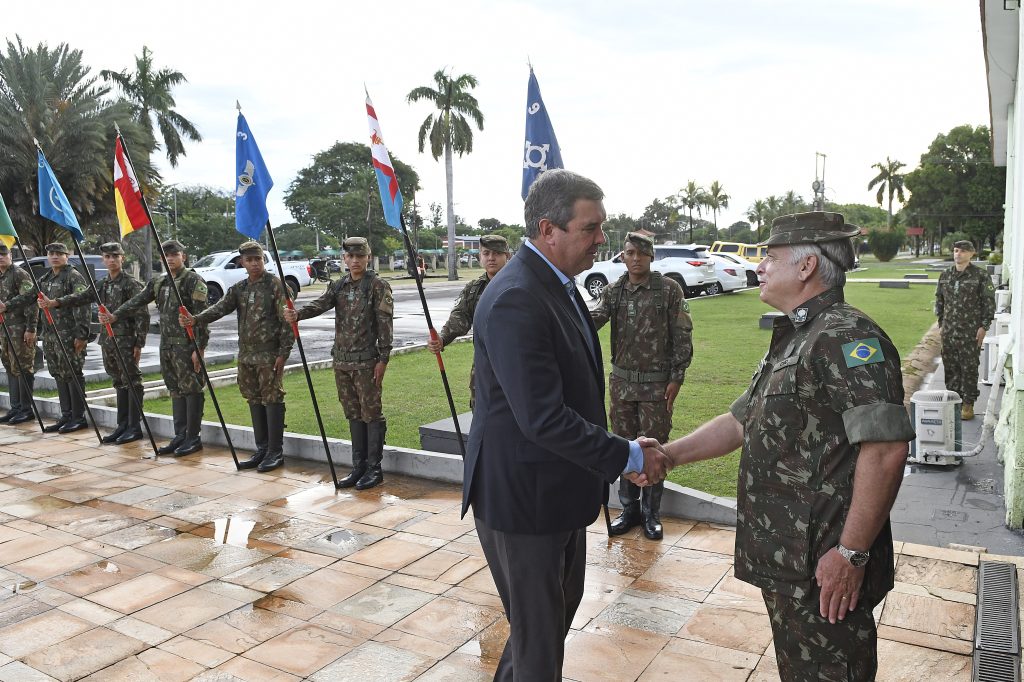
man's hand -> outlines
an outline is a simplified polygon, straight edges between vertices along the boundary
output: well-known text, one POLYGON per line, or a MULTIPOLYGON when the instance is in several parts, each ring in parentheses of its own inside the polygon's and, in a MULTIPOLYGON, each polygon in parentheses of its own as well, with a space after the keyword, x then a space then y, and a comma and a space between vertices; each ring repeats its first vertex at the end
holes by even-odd
POLYGON ((438 353, 442 351, 444 347, 443 343, 439 337, 435 338, 432 338, 427 341, 427 347, 430 352, 434 353, 438 353))
POLYGON ((629 472, 622 475, 633 484, 639 487, 644 487, 650 485, 650 483, 642 472, 629 472))
POLYGON ((274 366, 274 374, 278 376, 282 375, 285 364, 285 357, 281 356, 278 356, 275 361, 274 366))
POLYGON ((117 321, 117 317, 112 313, 108 311, 99 311, 98 316, 99 322, 104 325, 112 325, 117 321))
POLYGON ((87 343, 87 339, 74 339, 73 342, 74 353, 80 353, 86 349, 87 343))
POLYGON ((194 370, 198 374, 202 368, 200 360, 200 355, 194 351, 193 351, 192 355, 192 359, 194 370))
POLYGON ((669 412, 671 413, 673 408, 674 402, 680 389, 680 382, 669 382, 666 387, 664 395, 669 412))
POLYGON ((846 614, 856 608, 859 598, 859 592, 865 573, 865 567, 856 568, 840 554, 836 548, 831 548, 818 562, 815 573, 815 578, 821 590, 819 604, 820 614, 823 618, 827 617, 830 623, 844 620, 846 614))
POLYGON ((983 346, 983 341, 986 335, 986 331, 984 327, 979 327, 976 335, 976 339, 979 346, 983 346))
POLYGON ((138 366, 140 365, 142 348, 143 347, 137 346, 133 348, 132 353, 135 365, 138 366))
POLYGON ((40 298, 37 299, 37 304, 39 308, 43 310, 48 309, 54 309, 60 306, 58 300, 47 298, 44 294, 40 294, 40 298))
POLYGON ((662 482, 671 466, 671 462, 662 450, 654 447, 643 447, 644 463, 643 473, 651 485, 662 482))
POLYGON ((383 362, 377 362, 374 367, 374 383, 378 388, 382 387, 382 384, 385 372, 387 368, 387 363, 383 362))
POLYGON ((27 345, 35 345, 37 337, 36 333, 33 331, 26 331, 24 334, 24 343, 27 345))
POLYGON ((179 324, 183 327, 191 327, 195 324, 195 320, 193 315, 186 310, 184 310, 179 312, 179 324))
POLYGON ((287 323, 292 324, 296 323, 298 320, 298 312, 291 308, 286 307, 283 312, 284 319, 287 323))

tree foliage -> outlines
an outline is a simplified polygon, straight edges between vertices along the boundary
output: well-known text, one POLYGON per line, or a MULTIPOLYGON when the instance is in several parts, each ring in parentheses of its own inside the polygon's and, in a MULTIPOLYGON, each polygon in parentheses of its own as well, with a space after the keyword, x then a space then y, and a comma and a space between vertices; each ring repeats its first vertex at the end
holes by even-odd
POLYGON ((183 243, 192 262, 211 252, 233 250, 248 239, 235 230, 235 206, 233 190, 223 189, 202 185, 177 187, 177 210, 168 196, 154 207, 154 219, 162 239, 174 238, 183 243))
POLYGON ((900 169, 904 168, 906 164, 887 157, 885 162, 873 163, 872 167, 880 172, 870 181, 867 188, 871 190, 877 186, 876 202, 881 206, 886 193, 888 194, 888 227, 892 226, 893 213, 892 206, 894 197, 898 199, 901 204, 905 202, 904 188, 905 184, 905 174, 900 173, 900 169))

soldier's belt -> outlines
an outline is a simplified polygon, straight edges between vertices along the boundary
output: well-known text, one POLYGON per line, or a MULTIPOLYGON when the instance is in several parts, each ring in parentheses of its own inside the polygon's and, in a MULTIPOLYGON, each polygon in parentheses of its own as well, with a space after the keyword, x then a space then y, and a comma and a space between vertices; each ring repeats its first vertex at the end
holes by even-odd
POLYGON ((276 341, 273 341, 260 344, 250 344, 246 343, 240 344, 239 352, 251 353, 276 351, 279 347, 279 343, 276 341))
POLYGON ((628 370, 612 365, 611 374, 626 381, 633 383, 646 383, 668 381, 670 375, 669 371, 645 372, 628 370))
POLYGON ((369 349, 364 351, 352 352, 343 352, 339 351, 334 353, 334 359, 341 362, 358 362, 377 358, 380 355, 376 349, 369 349))

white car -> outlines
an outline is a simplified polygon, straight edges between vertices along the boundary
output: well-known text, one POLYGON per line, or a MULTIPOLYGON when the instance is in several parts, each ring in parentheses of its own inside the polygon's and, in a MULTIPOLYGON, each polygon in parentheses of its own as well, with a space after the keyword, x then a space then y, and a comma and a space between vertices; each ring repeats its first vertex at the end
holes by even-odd
MULTIPOLYGON (((231 286, 247 277, 247 272, 241 264, 239 252, 235 251, 212 253, 198 260, 192 267, 204 280, 208 287, 208 302, 212 304, 218 301, 231 286)), ((298 294, 302 287, 312 283, 313 268, 307 263, 300 261, 282 261, 285 277, 285 282, 294 297, 298 294)), ((267 270, 276 276, 278 272, 276 264, 270 261, 269 257, 264 253, 267 270)))
POLYGON ((751 286, 749 276, 753 277, 754 286, 757 282, 756 265, 727 254, 708 254, 715 266, 716 276, 721 283, 723 291, 727 293, 751 286))
MULTIPOLYGON (((700 255, 691 248, 674 245, 655 245, 655 257, 652 263, 652 270, 671 278, 683 287, 686 297, 694 297, 706 291, 710 293, 721 293, 721 285, 715 276, 714 265, 706 255, 700 255)), ((577 276, 592 298, 598 298, 606 285, 617 279, 627 271, 619 253, 612 259, 597 263, 591 268, 577 276)))

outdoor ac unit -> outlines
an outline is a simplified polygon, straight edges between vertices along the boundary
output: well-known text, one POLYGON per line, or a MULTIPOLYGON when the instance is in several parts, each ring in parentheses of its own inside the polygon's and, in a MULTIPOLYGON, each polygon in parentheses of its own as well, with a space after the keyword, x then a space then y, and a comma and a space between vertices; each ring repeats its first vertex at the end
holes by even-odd
POLYGON ((1011 296, 1011 291, 1008 289, 997 289, 996 292, 995 302, 996 300, 996 312, 1001 313, 1008 312, 1010 308, 1011 296))
POLYGON ((911 399, 911 418, 917 436, 911 444, 908 462, 937 465, 954 465, 962 463, 962 458, 954 455, 941 455, 927 454, 931 451, 953 451, 958 452, 962 450, 961 413, 960 415, 961 398, 954 392, 946 390, 926 390, 916 392, 911 399))
POLYGON ((996 314, 994 320, 988 332, 997 336, 1009 334, 1011 321, 1011 314, 1009 312, 996 314))

